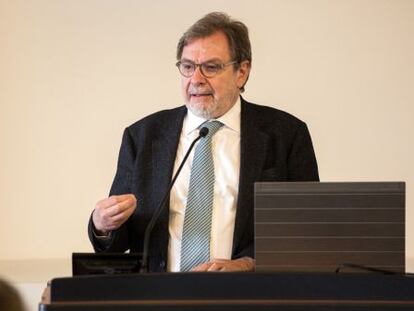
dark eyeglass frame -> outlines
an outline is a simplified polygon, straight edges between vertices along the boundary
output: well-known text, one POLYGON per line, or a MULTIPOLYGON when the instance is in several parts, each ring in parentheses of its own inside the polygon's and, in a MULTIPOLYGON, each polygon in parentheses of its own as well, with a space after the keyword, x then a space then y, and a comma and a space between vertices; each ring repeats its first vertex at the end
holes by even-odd
POLYGON ((193 76, 198 66, 202 75, 207 78, 211 78, 215 76, 219 73, 223 71, 227 66, 232 65, 238 63, 237 61, 230 61, 226 63, 217 63, 210 61, 202 63, 196 63, 189 61, 179 61, 175 64, 178 69, 181 75, 187 78, 189 78, 193 76), (183 73, 181 66, 183 64, 193 65, 193 69, 191 70, 191 74, 187 74, 183 73), (217 65, 217 70, 215 72, 206 74, 206 66, 208 65, 212 65, 213 63, 216 67, 217 65))

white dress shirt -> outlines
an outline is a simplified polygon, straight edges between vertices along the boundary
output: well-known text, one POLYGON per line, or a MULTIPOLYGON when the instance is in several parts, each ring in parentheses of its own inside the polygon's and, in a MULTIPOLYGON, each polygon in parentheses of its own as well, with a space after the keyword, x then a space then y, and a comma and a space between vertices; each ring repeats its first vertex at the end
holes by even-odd
MULTIPOLYGON (((216 120, 224 124, 215 134, 212 139, 212 148, 215 172, 215 176, 210 249, 210 258, 231 259, 238 190, 240 161, 240 118, 241 104, 239 98, 235 105, 224 115, 216 120)), ((181 242, 191 169, 195 147, 194 147, 171 191, 170 198, 168 262, 167 271, 176 272, 180 271, 180 264, 181 242)), ((174 166, 174 175, 190 145, 198 135, 199 131, 198 127, 207 120, 196 116, 189 110, 182 124, 183 125, 174 166)))

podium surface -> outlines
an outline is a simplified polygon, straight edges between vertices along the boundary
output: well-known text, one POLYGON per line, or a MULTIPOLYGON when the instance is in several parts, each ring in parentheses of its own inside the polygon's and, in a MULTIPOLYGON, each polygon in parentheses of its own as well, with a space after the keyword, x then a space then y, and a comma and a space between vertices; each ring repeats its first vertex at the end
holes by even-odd
POLYGON ((402 275, 355 274, 299 273, 257 273, 177 273, 101 276, 87 276, 52 279, 50 286, 50 301, 39 304, 39 310, 46 311, 63 310, 67 311, 124 310, 268 310, 287 310, 291 311, 314 310, 338 310, 342 311, 355 310, 373 310, 377 311, 394 310, 414 310, 414 278, 402 275))

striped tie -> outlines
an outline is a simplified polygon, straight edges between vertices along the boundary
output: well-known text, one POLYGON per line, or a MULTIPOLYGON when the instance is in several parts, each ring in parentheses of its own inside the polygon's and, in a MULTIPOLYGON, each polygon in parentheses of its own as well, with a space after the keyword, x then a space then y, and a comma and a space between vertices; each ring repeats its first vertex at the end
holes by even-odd
POLYGON ((199 264, 210 261, 210 244, 211 222, 214 188, 214 166, 212 154, 211 141, 212 137, 223 124, 218 121, 211 121, 203 124, 199 127, 207 127, 209 131, 207 136, 201 139, 196 147, 191 171, 188 196, 183 229, 181 249, 181 260, 180 271, 188 271, 199 264))

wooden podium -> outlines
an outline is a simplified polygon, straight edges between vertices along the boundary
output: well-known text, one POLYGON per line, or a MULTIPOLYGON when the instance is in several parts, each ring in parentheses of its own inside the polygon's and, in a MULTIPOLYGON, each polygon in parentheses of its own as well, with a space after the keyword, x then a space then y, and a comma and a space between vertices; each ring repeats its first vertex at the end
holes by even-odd
POLYGON ((321 311, 345 311, 354 310, 363 311, 414 310, 414 277, 402 275, 356 274, 352 273, 341 274, 326 273, 253 273, 177 273, 98 276, 84 276, 53 279, 49 284, 50 296, 39 304, 39 311, 89 311, 102 310, 106 311, 147 310, 155 311, 168 310, 179 310, 218 311, 222 310, 243 311, 281 310, 296 311, 312 310, 321 311))

